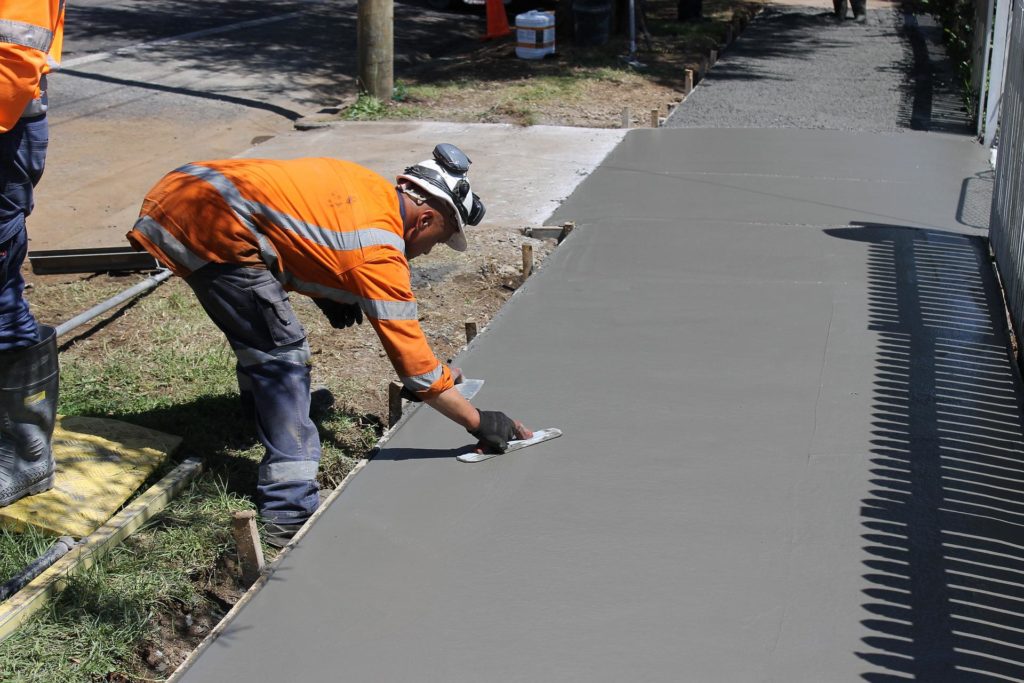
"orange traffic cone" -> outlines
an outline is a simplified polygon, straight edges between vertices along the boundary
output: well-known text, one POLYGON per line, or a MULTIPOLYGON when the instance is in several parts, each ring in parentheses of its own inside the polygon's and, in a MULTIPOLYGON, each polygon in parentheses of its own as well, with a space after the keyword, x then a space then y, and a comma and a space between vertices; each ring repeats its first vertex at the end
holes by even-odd
POLYGON ((506 36, 511 34, 504 5, 503 0, 486 0, 486 8, 487 28, 486 33, 481 40, 489 40, 506 36))

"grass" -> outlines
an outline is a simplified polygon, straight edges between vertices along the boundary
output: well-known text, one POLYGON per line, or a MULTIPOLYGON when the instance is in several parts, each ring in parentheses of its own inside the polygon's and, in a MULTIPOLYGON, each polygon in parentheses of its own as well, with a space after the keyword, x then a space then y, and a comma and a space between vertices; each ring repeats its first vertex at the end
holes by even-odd
MULTIPOLYGON (((74 578, 65 592, 0 646, 0 681, 58 681, 143 680, 170 674, 173 667, 155 673, 145 662, 145 653, 175 637, 184 614, 217 612, 224 607, 208 593, 211 586, 234 585, 234 573, 224 571, 236 553, 229 529, 233 511, 254 508, 251 497, 262 451, 238 404, 233 353, 183 283, 174 279, 129 308, 101 334, 78 340, 60 354, 62 367, 60 409, 61 414, 112 417, 184 437, 178 454, 203 456, 207 468, 203 475, 148 525, 119 546, 95 567, 74 578)), ((378 432, 354 417, 330 408, 319 419, 323 448, 320 478, 322 488, 334 488, 374 443, 378 432)), ((51 545, 52 539, 35 533, 15 534, 0 532, 0 581, 14 575, 51 545)), ((60 307, 83 308, 94 304, 95 293, 71 284, 38 285, 32 296, 60 307)), ((116 282, 108 296, 130 285, 116 282)), ((192 636, 186 650, 199 639, 192 636)))

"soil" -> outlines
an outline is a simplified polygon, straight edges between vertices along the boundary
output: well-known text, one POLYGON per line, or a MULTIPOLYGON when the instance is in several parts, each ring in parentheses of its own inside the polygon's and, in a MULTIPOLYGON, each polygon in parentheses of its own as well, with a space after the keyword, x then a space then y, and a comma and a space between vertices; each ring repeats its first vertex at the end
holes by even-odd
MULTIPOLYGON (((685 68, 698 71, 714 41, 666 35, 655 37, 649 47, 641 38, 639 58, 647 66, 640 70, 615 70, 614 76, 581 77, 586 70, 617 64, 627 45, 620 35, 604 48, 579 48, 566 44, 550 59, 532 61, 516 60, 511 39, 482 44, 449 60, 433 55, 429 64, 400 68, 397 81, 412 86, 464 81, 467 85, 438 98, 411 98, 389 105, 388 118, 411 118, 443 121, 542 124, 604 128, 621 127, 624 107, 631 110, 631 126, 651 126, 652 111, 664 118, 683 97, 685 68), (566 96, 524 103, 503 96, 543 74, 575 79, 579 86, 566 96)), ((522 245, 531 244, 536 269, 557 246, 555 239, 539 240, 522 235, 515 226, 498 226, 471 232, 468 252, 457 254, 441 247, 412 263, 413 283, 419 305, 421 324, 438 357, 449 362, 466 343, 466 322, 476 322, 481 331, 521 283, 522 245)), ((294 296, 295 307, 307 328, 314 359, 314 383, 330 386, 341 402, 335 407, 362 416, 381 433, 388 420, 388 386, 395 374, 369 324, 338 331, 330 328, 309 301, 294 296)), ((243 593, 232 552, 197 580, 209 601, 201 614, 172 606, 154 617, 155 633, 138 651, 139 679, 113 673, 107 680, 161 679, 171 674, 243 593)), ((41 276, 25 273, 32 288, 26 294, 44 322, 59 323, 134 283, 135 279, 106 274, 41 276), (33 301, 34 296, 73 282, 96 288, 95 301, 82 305, 81 298, 33 301)), ((138 316, 128 316, 99 326, 73 343, 86 353, 91 344, 115 343, 118 335, 146 335, 146 321, 138 316)), ((705 2, 705 16, 738 17, 732 25, 735 36, 760 4, 705 2)), ((675 3, 649 6, 649 25, 674 18, 675 3)), ((184 283, 174 277, 148 296, 168 297, 188 291, 184 283)))

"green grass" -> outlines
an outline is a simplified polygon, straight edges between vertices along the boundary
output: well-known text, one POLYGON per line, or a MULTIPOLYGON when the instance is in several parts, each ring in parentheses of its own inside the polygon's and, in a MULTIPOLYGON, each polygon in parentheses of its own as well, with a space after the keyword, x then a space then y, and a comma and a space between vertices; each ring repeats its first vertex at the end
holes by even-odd
MULTIPOLYGON (((230 534, 230 518, 232 511, 251 508, 250 501, 228 492, 224 483, 209 475, 185 491, 156 519, 112 551, 102 563, 73 577, 67 589, 36 617, 0 646, 0 681, 93 681, 112 672, 130 673, 138 666, 137 651, 150 633, 154 615, 160 611, 173 612, 201 609, 205 601, 198 578, 211 575, 218 558, 233 547, 230 534)), ((1 534, 0 543, 5 555, 5 569, 18 566, 18 561, 6 562, 7 555, 24 550, 31 535, 19 543, 9 534, 1 534)))
MULTIPOLYGON (((61 352, 61 414, 111 417, 184 437, 178 454, 202 456, 206 472, 149 524, 115 549, 97 566, 73 578, 68 589, 0 646, 0 681, 98 681, 115 672, 134 681, 153 676, 139 658, 161 628, 186 614, 221 609, 207 596, 206 587, 224 578, 223 560, 235 556, 230 521, 232 511, 254 508, 251 498, 262 449, 239 407, 232 351, 183 283, 174 279, 127 310, 104 331, 61 352)), ((344 413, 329 409, 320 420, 323 450, 320 478, 322 488, 334 488, 376 440, 376 431, 344 413)), ((14 575, 50 545, 53 540, 35 533, 15 534, 0 532, 0 581, 14 575)), ((43 301, 49 292, 35 291, 43 301)))

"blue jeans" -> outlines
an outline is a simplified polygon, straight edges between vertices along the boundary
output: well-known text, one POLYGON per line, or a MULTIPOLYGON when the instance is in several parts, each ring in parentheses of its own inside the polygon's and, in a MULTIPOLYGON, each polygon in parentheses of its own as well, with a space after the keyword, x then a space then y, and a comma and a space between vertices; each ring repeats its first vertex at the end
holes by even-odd
POLYGON ((0 352, 9 351, 34 344, 39 340, 36 322, 23 296, 24 286, 21 270, 27 251, 26 219, 31 213, 34 206, 33 190, 43 174, 48 142, 48 121, 44 116, 22 119, 8 132, 0 135, 0 352))
POLYGON ((256 500, 261 516, 265 521, 281 524, 303 524, 318 507, 319 497, 316 475, 321 453, 318 431, 310 418, 310 353, 304 329, 296 316, 280 283, 265 269, 246 268, 229 264, 209 264, 192 273, 186 280, 210 318, 225 335, 236 356, 236 368, 243 407, 255 419, 257 435, 266 452, 259 469, 256 500))

